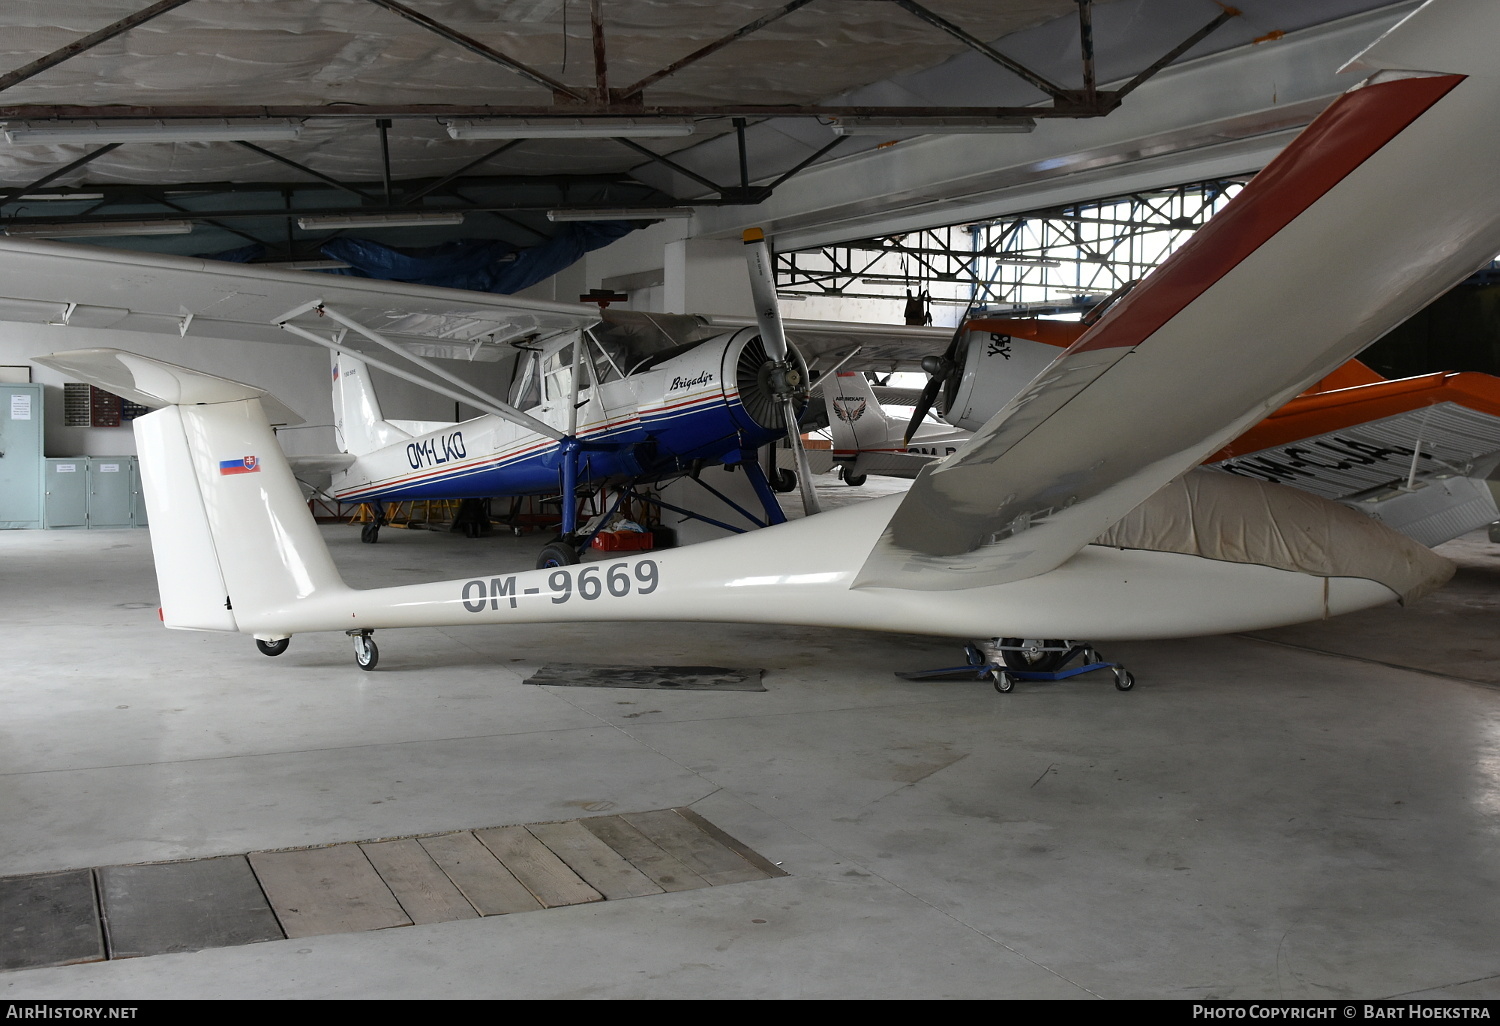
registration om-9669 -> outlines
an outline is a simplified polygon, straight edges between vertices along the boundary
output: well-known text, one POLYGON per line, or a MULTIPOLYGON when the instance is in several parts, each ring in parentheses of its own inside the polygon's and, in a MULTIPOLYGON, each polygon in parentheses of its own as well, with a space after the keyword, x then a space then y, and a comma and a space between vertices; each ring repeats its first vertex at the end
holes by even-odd
MULTIPOLYGON (((645 559, 632 563, 625 561, 608 565, 598 564, 553 569, 547 576, 547 592, 552 603, 559 605, 576 598, 588 602, 609 598, 623 598, 632 594, 645 595, 655 592, 660 582, 659 566, 655 560, 645 559)), ((468 612, 479 613, 487 607, 498 611, 502 599, 508 600, 510 608, 516 608, 519 595, 538 595, 544 593, 542 587, 529 587, 518 592, 516 576, 468 580, 462 587, 462 603, 468 612)))

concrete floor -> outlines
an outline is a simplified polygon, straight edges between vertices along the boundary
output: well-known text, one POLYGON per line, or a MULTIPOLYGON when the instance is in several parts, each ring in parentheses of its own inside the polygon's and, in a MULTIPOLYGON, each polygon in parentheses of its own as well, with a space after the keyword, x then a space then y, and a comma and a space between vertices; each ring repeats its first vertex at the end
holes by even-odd
MULTIPOLYGON (((0 998, 629 997, 1500 997, 1500 696, 1495 625, 1500 559, 1480 534, 1447 546, 1466 566, 1453 586, 1410 611, 1384 610, 1262 635, 1106 646, 1140 681, 1128 695, 1101 681, 1021 686, 1005 697, 983 683, 898 681, 891 671, 953 664, 957 649, 944 639, 726 625, 464 627, 382 632, 379 670, 360 672, 344 636, 300 635, 280 659, 261 657, 248 639, 161 630, 146 532, 0 532, 0 825, 0 876, 687 806, 791 872, 786 878, 488 919, 0 974, 0 998), (547 661, 762 665, 767 693, 682 693, 522 686, 528 673, 547 661)), ((351 584, 414 582, 531 565, 540 537, 484 539, 388 530, 372 548, 345 526, 324 531, 351 584)))

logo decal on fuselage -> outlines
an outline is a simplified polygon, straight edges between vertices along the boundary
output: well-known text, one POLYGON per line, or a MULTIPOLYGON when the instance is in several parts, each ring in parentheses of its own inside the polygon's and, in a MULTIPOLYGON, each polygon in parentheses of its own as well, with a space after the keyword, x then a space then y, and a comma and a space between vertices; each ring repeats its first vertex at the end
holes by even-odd
POLYGON ((1012 337, 996 333, 991 333, 986 355, 991 357, 998 355, 1007 360, 1011 359, 1011 349, 1012 337))
POLYGON ((713 382, 715 378, 711 372, 704 371, 693 377, 687 379, 680 376, 674 376, 667 392, 671 392, 713 382))
POLYGON ((408 461, 412 469, 420 469, 426 466, 435 466, 466 457, 466 451, 461 432, 456 431, 449 434, 416 442, 409 443, 406 449, 408 461))

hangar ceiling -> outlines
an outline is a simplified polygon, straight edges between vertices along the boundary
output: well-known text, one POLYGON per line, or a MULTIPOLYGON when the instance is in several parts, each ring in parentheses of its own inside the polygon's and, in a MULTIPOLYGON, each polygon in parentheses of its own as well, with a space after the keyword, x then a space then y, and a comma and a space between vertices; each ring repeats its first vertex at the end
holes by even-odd
MULTIPOLYGON (((1378 0, 1243 0, 1238 11, 1211 0, 623 0, 55 0, 0 7, 0 116, 10 131, 60 124, 92 127, 81 142, 16 141, 0 147, 0 219, 11 232, 66 222, 190 223, 190 235, 110 237, 108 245, 202 254, 261 241, 270 260, 307 259, 331 233, 297 227, 296 217, 322 213, 463 212, 462 225, 361 228, 359 235, 397 245, 422 245, 453 238, 496 238, 527 246, 555 232, 547 210, 692 207, 695 231, 720 231, 776 213, 767 200, 805 168, 831 172, 958 115, 994 123, 1026 114, 1040 121, 1079 117, 1082 131, 1129 110, 1135 90, 1164 64, 1189 62, 1388 5, 1378 0), (626 116, 640 125, 691 124, 694 134, 668 138, 561 138, 455 139, 447 126, 465 120, 531 118, 526 127, 626 116), (121 126, 213 124, 294 126, 296 139, 116 142, 121 126), (838 135, 830 125, 872 115, 919 120, 871 135, 838 135)), ((996 147, 1022 136, 960 136, 996 147)))

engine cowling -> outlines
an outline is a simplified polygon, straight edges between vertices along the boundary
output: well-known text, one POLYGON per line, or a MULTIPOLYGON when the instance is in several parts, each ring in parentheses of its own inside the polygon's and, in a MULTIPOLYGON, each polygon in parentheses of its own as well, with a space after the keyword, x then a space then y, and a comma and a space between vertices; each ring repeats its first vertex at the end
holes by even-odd
POLYGON ((956 359, 959 370, 948 378, 943 396, 946 421, 956 427, 974 432, 987 422, 1087 329, 1082 323, 1029 319, 978 319, 967 322, 956 359))

